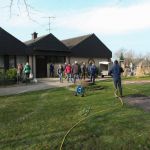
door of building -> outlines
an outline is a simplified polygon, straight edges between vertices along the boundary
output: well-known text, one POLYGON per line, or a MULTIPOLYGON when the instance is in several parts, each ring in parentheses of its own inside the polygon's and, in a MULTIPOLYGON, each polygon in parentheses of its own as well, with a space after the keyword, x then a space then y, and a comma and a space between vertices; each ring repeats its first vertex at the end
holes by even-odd
POLYGON ((36 59, 36 74, 37 78, 42 78, 47 77, 47 61, 46 56, 37 56, 36 59))

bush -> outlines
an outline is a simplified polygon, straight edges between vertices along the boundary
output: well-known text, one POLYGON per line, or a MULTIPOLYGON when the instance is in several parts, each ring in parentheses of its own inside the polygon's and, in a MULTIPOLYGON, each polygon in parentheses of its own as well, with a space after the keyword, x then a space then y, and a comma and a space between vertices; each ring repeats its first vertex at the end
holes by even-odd
POLYGON ((10 69, 9 68, 6 72, 6 78, 11 80, 14 79, 15 80, 17 76, 17 70, 14 68, 10 69))
POLYGON ((10 69, 5 72, 3 71, 5 70, 0 70, 0 86, 9 85, 17 83, 16 82, 17 74, 17 70, 15 68, 11 68, 13 69, 10 69))
POLYGON ((0 71, 0 80, 3 80, 5 77, 4 73, 1 73, 0 71))

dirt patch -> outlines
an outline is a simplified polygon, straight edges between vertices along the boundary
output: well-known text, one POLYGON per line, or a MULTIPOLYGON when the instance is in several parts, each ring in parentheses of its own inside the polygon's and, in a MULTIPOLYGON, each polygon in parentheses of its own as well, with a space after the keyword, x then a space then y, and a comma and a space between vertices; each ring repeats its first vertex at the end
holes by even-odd
POLYGON ((87 87, 84 89, 91 90, 102 90, 106 87, 98 85, 97 85, 92 85, 87 87))
POLYGON ((123 100, 124 102, 129 104, 129 105, 141 108, 145 110, 146 111, 150 112, 150 97, 143 95, 137 94, 133 94, 135 95, 131 95, 127 97, 123 98, 123 100))

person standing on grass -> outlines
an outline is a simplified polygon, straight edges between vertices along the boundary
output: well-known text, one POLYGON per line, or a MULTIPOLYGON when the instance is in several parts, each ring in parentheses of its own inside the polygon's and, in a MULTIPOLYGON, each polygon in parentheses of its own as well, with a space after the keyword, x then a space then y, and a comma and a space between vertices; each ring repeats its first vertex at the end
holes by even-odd
POLYGON ((59 64, 57 71, 57 73, 59 77, 61 84, 63 81, 63 66, 59 64))
POLYGON ((122 96, 122 90, 121 77, 121 73, 125 72, 124 71, 120 65, 119 66, 117 59, 116 61, 115 59, 114 64, 111 69, 110 69, 108 74, 111 75, 112 75, 114 83, 115 90, 117 91, 117 89, 119 89, 119 93, 122 98, 123 94, 122 96))

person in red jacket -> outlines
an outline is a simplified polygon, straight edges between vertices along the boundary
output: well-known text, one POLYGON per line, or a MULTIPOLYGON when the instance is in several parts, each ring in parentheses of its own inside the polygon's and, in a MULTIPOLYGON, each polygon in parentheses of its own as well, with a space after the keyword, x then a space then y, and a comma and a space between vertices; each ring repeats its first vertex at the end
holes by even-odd
POLYGON ((69 83, 69 78, 71 81, 71 78, 72 68, 70 64, 68 64, 65 69, 65 73, 67 76, 67 80, 69 83))

